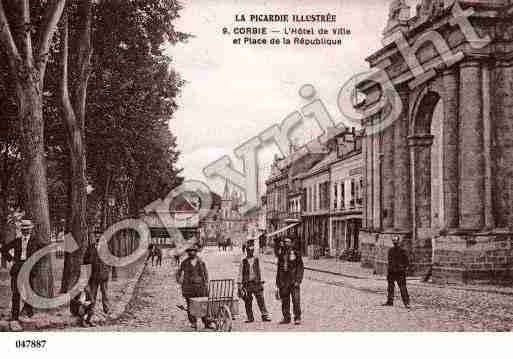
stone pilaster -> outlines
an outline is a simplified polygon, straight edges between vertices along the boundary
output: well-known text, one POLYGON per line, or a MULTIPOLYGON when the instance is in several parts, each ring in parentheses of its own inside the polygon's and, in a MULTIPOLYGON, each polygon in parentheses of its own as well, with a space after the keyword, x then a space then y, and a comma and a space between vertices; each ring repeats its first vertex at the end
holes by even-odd
POLYGON ((460 74, 459 147, 460 160, 459 195, 460 228, 474 230, 482 229, 485 225, 484 216, 484 205, 485 201, 484 190, 484 180, 485 174, 483 148, 482 93, 482 87, 481 65, 476 61, 466 61, 460 65, 460 74))
POLYGON ((373 137, 374 136, 370 135, 366 137, 367 151, 367 158, 366 167, 367 171, 366 175, 367 181, 366 185, 367 187, 367 205, 366 209, 367 215, 367 228, 372 230, 373 226, 373 211, 374 202, 373 200, 374 178, 373 155, 373 137))
POLYGON ((493 135, 495 142, 494 155, 494 189, 493 193, 496 225, 501 228, 513 228, 513 179, 513 83, 513 61, 501 61, 496 64, 493 86, 494 91, 492 111, 494 115, 494 127, 493 135))
MULTIPOLYGON (((366 230, 368 227, 368 214, 367 210, 368 204, 367 192, 368 190, 367 161, 367 137, 364 137, 362 141, 362 149, 363 171, 363 199, 362 222, 362 227, 366 230)), ((339 192, 339 198, 341 193, 339 192)))
POLYGON ((410 158, 408 143, 408 113, 409 103, 407 93, 401 96, 403 103, 403 112, 399 118, 394 123, 394 209, 394 228, 403 231, 411 231, 411 195, 410 158))
POLYGON ((444 215, 444 224, 445 228, 457 228, 459 225, 459 209, 458 205, 459 183, 459 142, 458 138, 459 120, 459 74, 456 67, 449 69, 443 73, 444 95, 443 101, 444 109, 443 127, 442 160, 443 197, 444 215))
POLYGON ((491 136, 492 132, 491 107, 490 69, 488 63, 483 63, 482 70, 482 80, 483 126, 483 149, 484 165, 485 171, 484 176, 484 213, 485 227, 492 230, 495 226, 495 220, 493 212, 493 199, 492 194, 493 188, 492 183, 493 179, 492 170, 492 154, 491 150, 492 142, 491 136))
POLYGON ((394 171, 394 125, 392 124, 383 130, 383 145, 382 164, 383 168, 382 172, 383 204, 383 229, 389 229, 394 227, 394 184, 395 180, 394 171))
POLYGON ((381 153, 380 140, 381 134, 377 133, 372 136, 373 148, 373 157, 372 161, 373 167, 373 228, 380 230, 382 227, 382 218, 381 214, 382 208, 382 200, 381 183, 382 179, 381 172, 381 153))

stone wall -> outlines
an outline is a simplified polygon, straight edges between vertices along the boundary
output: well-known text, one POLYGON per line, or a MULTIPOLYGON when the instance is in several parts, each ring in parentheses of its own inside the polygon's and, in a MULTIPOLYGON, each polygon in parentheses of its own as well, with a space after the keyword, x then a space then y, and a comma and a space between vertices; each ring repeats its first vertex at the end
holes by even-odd
POLYGON ((481 282, 501 284, 509 283, 513 282, 513 274, 512 270, 513 260, 513 235, 505 233, 489 233, 487 234, 463 235, 448 235, 439 237, 435 239, 435 256, 433 270, 433 280, 438 283, 468 283, 481 282))
POLYGON ((361 266, 365 268, 374 268, 375 260, 375 251, 376 237, 373 233, 361 230, 359 234, 360 247, 361 255, 361 266))
POLYGON ((399 236, 401 240, 401 247, 408 251, 411 266, 408 275, 419 276, 425 275, 431 266, 431 261, 432 253, 430 240, 418 240, 416 244, 412 244, 409 233, 399 232, 382 233, 364 232, 360 232, 361 263, 362 267, 370 268, 374 268, 377 274, 383 275, 387 273, 388 263, 388 252, 392 245, 392 237, 399 236))
MULTIPOLYGON (((502 284, 513 284, 513 233, 504 233, 490 232, 488 233, 466 234, 462 233, 439 235, 433 240, 434 250, 432 252, 430 239, 417 239, 413 245, 406 235, 402 237, 401 245, 408 251, 411 265, 409 276, 424 276, 430 268, 433 254, 434 254, 433 273, 433 282, 441 284, 452 283, 464 284, 479 283, 502 284)), ((361 248, 362 257, 361 262, 362 267, 374 268, 377 274, 384 275, 387 271, 387 254, 392 245, 391 239, 397 233, 382 233, 360 232, 361 248)))

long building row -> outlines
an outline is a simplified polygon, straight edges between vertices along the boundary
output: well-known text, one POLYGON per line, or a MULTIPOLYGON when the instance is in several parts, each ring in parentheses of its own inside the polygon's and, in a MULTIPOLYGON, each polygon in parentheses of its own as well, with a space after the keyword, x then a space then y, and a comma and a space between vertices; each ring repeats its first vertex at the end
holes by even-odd
POLYGON ((281 229, 296 237, 304 254, 316 257, 320 256, 343 257, 353 260, 359 260, 359 232, 362 222, 363 189, 362 135, 352 130, 331 128, 330 141, 317 153, 309 153, 286 163, 287 158, 276 158, 271 169, 271 174, 266 183, 267 191, 265 196, 267 232, 275 233, 281 229))

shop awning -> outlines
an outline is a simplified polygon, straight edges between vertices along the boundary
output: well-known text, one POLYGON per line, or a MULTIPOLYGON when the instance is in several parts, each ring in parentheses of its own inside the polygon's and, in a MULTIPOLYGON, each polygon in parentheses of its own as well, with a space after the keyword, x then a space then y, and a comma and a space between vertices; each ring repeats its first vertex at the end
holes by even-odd
POLYGON ((287 231, 288 230, 300 224, 298 223, 293 223, 293 224, 286 226, 276 231, 269 234, 268 233, 268 237, 272 237, 280 234, 287 231))

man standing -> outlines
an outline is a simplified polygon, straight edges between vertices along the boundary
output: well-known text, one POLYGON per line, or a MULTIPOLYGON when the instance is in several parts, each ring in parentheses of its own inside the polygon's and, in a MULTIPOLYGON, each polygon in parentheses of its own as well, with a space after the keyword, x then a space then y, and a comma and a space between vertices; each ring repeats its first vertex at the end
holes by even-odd
MULTIPOLYGON (((186 251, 188 256, 181 264, 176 274, 176 279, 182 288, 182 294, 186 301, 187 307, 188 318, 192 328, 197 330, 197 318, 190 313, 191 298, 202 297, 208 297, 208 272, 205 264, 197 255, 199 248, 196 243, 187 248, 186 251)), ((207 317, 203 317, 202 321, 206 329, 210 327, 207 317)))
POLYGON ((97 230, 95 233, 95 244, 89 247, 84 260, 84 264, 91 264, 91 276, 89 280, 89 291, 91 298, 91 302, 90 309, 91 313, 88 317, 86 321, 87 324, 93 326, 91 319, 96 303, 98 288, 100 288, 102 299, 103 310, 105 314, 109 314, 110 310, 108 295, 108 286, 109 276, 111 272, 111 267, 103 262, 99 255, 99 246, 108 244, 99 241, 103 232, 97 230))
POLYGON ((395 281, 398 284, 403 302, 406 308, 410 310, 410 302, 406 284, 406 273, 409 266, 409 261, 407 252, 399 246, 399 236, 394 236, 392 240, 393 246, 388 253, 388 272, 387 276, 388 286, 388 297, 387 302, 382 305, 393 306, 395 281))
POLYGON ((261 272, 258 258, 254 256, 254 240, 251 240, 246 243, 246 257, 241 262, 239 270, 239 274, 237 283, 238 287, 239 296, 244 300, 247 317, 246 323, 250 323, 254 322, 254 318, 252 306, 253 296, 256 298, 262 317, 262 321, 267 322, 271 321, 267 310, 265 304, 263 293, 264 289, 261 277, 261 272))
POLYGON ((262 231, 259 237, 259 249, 261 254, 263 254, 265 253, 266 241, 266 235, 265 230, 262 230, 262 231))
MULTIPOLYGON (((11 321, 15 322, 19 321, 21 301, 20 290, 17 283, 18 275, 28 257, 28 247, 30 238, 32 233, 33 225, 31 221, 25 219, 16 224, 18 228, 15 239, 3 246, 1 252, 5 259, 9 262, 13 262, 10 272, 11 280, 12 303, 11 310, 11 321), (13 255, 9 254, 12 249, 13 255)), ((33 314, 33 309, 30 305, 25 303, 22 312, 31 318, 33 314)), ((26 283, 27 286, 31 284, 26 283)))
POLYGON ((301 253, 292 247, 292 240, 289 238, 285 238, 282 250, 278 251, 278 266, 276 280, 276 284, 278 288, 280 298, 282 302, 282 308, 283 318, 280 324, 288 324, 291 322, 290 305, 290 300, 292 299, 294 318, 294 322, 297 326, 301 324, 300 290, 300 285, 303 278, 304 267, 301 255, 301 253))

